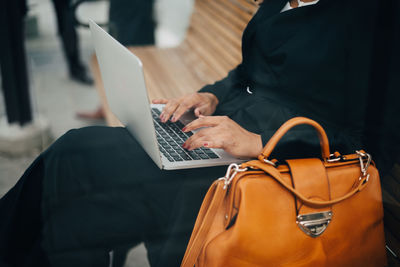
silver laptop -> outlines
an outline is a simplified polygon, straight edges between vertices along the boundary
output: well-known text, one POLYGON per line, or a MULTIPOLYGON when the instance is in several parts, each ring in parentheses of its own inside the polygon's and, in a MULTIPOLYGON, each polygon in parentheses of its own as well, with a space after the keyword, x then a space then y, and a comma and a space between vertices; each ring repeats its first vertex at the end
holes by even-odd
POLYGON ((244 161, 233 157, 221 149, 215 149, 201 148, 191 151, 186 150, 181 147, 183 143, 192 133, 185 133, 181 131, 184 126, 195 118, 193 114, 188 112, 176 123, 169 122, 165 123, 160 122, 159 117, 164 105, 150 105, 143 72, 143 65, 139 58, 112 37, 95 23, 90 20, 90 27, 101 72, 107 99, 111 109, 118 119, 122 122, 160 169, 167 169, 167 170, 227 165, 233 162, 240 162, 244 161))

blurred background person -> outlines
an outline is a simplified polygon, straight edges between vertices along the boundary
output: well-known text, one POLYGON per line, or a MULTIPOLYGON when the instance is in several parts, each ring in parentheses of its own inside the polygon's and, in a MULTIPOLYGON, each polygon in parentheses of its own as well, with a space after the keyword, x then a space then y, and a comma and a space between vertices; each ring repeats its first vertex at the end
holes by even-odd
POLYGON ((24 19, 27 12, 27 5, 25 0, 14 0, 14 1, 0 0, 0 32, 1 36, 0 47, 0 55, 1 77, 3 93, 5 104, 8 124, 16 123, 22 126, 32 121, 32 114, 30 101, 28 77, 24 41, 24 19))
POLYGON ((155 41, 154 33, 156 24, 153 15, 153 7, 155 0, 149 0, 145 1, 141 0, 110 0, 109 17, 109 33, 123 45, 128 46, 154 45, 155 41))
POLYGON ((56 14, 58 33, 61 39, 64 53, 67 62, 69 73, 71 79, 81 83, 89 85, 93 84, 93 79, 89 75, 84 65, 81 60, 80 56, 79 45, 79 38, 75 27, 74 12, 72 8, 71 0, 52 0, 56 14))

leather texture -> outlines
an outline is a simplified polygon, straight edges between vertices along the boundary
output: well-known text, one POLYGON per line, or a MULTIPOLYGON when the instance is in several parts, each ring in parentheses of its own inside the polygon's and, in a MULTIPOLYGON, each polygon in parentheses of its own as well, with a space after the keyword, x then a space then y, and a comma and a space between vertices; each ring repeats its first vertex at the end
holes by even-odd
POLYGON ((383 212, 379 174, 373 163, 368 167, 366 176, 362 175, 360 156, 356 154, 340 156, 340 160, 332 162, 327 160, 329 156, 329 145, 324 130, 315 122, 300 116, 290 120, 281 127, 265 147, 264 152, 258 159, 247 162, 238 167, 247 171, 238 171, 227 186, 227 178, 216 180, 208 191, 200 210, 181 267, 247 266, 386 266, 385 242, 383 227, 383 212), (292 127, 303 123, 315 126, 320 136, 323 159, 302 159, 288 160, 276 167, 263 161, 272 151, 279 139, 292 127), (331 218, 325 230, 316 238, 305 233, 297 224, 298 216, 313 214, 329 211, 331 218))

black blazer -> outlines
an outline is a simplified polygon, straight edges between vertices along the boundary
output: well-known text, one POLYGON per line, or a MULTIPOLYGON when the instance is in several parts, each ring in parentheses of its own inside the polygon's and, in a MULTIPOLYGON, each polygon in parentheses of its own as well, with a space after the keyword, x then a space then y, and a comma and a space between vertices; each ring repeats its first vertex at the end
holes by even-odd
MULTIPOLYGON (((358 0, 347 1, 343 0, 320 0, 317 4, 293 9, 280 13, 287 0, 266 0, 261 6, 244 31, 242 41, 242 62, 223 79, 212 85, 206 86, 199 91, 214 93, 220 101, 220 106, 229 105, 231 109, 242 110, 238 116, 234 111, 231 117, 245 128, 261 135, 265 144, 281 123, 293 116, 305 116, 317 120, 326 128, 333 142, 340 143, 348 143, 342 137, 353 140, 344 146, 348 150, 359 149, 361 145, 361 135, 363 130, 370 70, 374 17, 374 5, 365 6, 358 0), (252 93, 250 101, 244 101, 249 94, 245 93, 247 86, 252 93), (338 140, 338 135, 343 135, 338 140)), ((306 141, 309 137, 309 131, 299 131, 291 137, 306 141)))

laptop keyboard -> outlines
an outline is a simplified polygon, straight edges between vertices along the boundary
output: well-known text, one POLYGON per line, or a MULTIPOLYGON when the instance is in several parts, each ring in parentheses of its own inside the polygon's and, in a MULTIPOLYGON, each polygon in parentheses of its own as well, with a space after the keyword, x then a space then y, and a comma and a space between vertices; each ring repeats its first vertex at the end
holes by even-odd
POLYGON ((189 151, 182 148, 183 143, 194 133, 190 132, 185 133, 181 130, 184 126, 180 121, 173 123, 169 121, 165 123, 162 123, 159 117, 161 113, 158 109, 152 107, 152 115, 156 131, 157 140, 161 153, 171 162, 198 160, 215 159, 220 157, 208 148, 200 148, 189 151))

